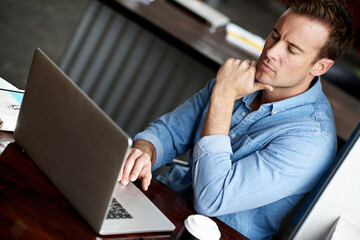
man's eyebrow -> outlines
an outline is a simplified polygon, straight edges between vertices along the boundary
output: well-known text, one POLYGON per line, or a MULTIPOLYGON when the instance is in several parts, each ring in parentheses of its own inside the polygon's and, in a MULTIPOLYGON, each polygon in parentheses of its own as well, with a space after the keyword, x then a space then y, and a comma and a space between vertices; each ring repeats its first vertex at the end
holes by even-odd
MULTIPOLYGON (((301 47, 291 42, 287 41, 288 44, 295 48, 299 51, 303 53, 304 51, 301 47)), ((281 35, 280 34, 276 28, 273 28, 273 33, 274 31, 277 35, 281 35)))
POLYGON ((276 28, 273 28, 273 32, 274 32, 279 35, 280 35, 276 28))

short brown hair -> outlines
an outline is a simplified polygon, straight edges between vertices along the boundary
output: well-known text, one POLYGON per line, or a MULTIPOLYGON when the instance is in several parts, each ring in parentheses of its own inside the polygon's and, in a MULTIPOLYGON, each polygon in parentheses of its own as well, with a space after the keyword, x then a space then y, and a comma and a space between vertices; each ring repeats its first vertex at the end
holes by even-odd
POLYGON ((316 60, 327 58, 334 60, 348 51, 349 51, 353 44, 354 40, 354 30, 352 17, 347 7, 345 0, 286 0, 285 4, 292 12, 309 17, 329 27, 330 31, 328 40, 320 51, 316 60))

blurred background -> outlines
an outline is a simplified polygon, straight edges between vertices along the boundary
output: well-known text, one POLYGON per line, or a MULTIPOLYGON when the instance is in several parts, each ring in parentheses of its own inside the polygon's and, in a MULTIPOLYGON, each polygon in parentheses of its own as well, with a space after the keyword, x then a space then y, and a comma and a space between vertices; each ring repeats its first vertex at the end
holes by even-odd
POLYGON ((59 1, 53 0, 0 0, 0 29, 1 33, 0 42, 0 76, 20 88, 24 89, 34 49, 39 47, 45 51, 54 61, 58 62, 60 59, 64 50, 68 43, 77 24, 81 17, 83 12, 86 7, 88 0, 63 0, 59 1))
MULTIPOLYGON (((87 6, 90 0, 64 0, 60 1, 50 0, 0 0, 0 27, 1 31, 0 44, 0 77, 4 78, 19 88, 24 89, 28 72, 30 65, 33 52, 36 47, 40 47, 57 63, 60 61, 63 54, 81 17, 87 6)), ((208 0, 206 2, 216 8, 221 12, 231 17, 232 21, 244 27, 250 31, 264 38, 265 38, 275 22, 264 21, 263 19, 272 19, 276 20, 283 10, 280 0, 208 0), (237 14, 238 8, 248 8, 248 11, 241 11, 250 14, 237 14), (254 14, 258 9, 261 9, 260 14, 254 14)), ((332 70, 327 78, 346 91, 350 93, 355 97, 360 98, 360 94, 357 94, 360 89, 360 42, 359 31, 356 31, 357 37, 353 48, 348 54, 337 61, 337 67, 332 70)), ((346 0, 349 6, 355 14, 354 15, 355 20, 354 25, 356 29, 360 28, 360 0, 346 0)), ((156 0, 159 1, 168 1, 166 0, 156 0)))

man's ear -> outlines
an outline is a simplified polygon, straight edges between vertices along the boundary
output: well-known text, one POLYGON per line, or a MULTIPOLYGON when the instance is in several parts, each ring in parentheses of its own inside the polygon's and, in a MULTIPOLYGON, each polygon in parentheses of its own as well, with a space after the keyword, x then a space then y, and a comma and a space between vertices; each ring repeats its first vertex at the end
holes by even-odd
POLYGON ((311 70, 311 74, 315 76, 319 76, 327 72, 334 63, 334 61, 330 59, 326 58, 325 58, 318 60, 313 66, 311 70))

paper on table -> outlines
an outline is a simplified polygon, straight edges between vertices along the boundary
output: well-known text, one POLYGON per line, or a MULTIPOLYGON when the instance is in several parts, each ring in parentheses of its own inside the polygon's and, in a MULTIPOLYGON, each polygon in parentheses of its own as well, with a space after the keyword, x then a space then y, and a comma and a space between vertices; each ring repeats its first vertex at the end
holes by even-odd
POLYGON ((0 77, 0 89, 5 89, 10 90, 10 91, 0 90, 0 118, 3 122, 3 126, 0 130, 5 131, 14 131, 15 129, 16 124, 19 112, 19 107, 21 104, 23 96, 23 93, 13 92, 9 92, 12 90, 17 91, 19 91, 19 89, 9 83, 5 80, 0 77))
POLYGON ((233 23, 228 23, 226 27, 226 39, 230 42, 236 45, 245 51, 251 54, 256 57, 259 57, 262 51, 265 41, 265 40, 258 36, 248 31, 233 23))

